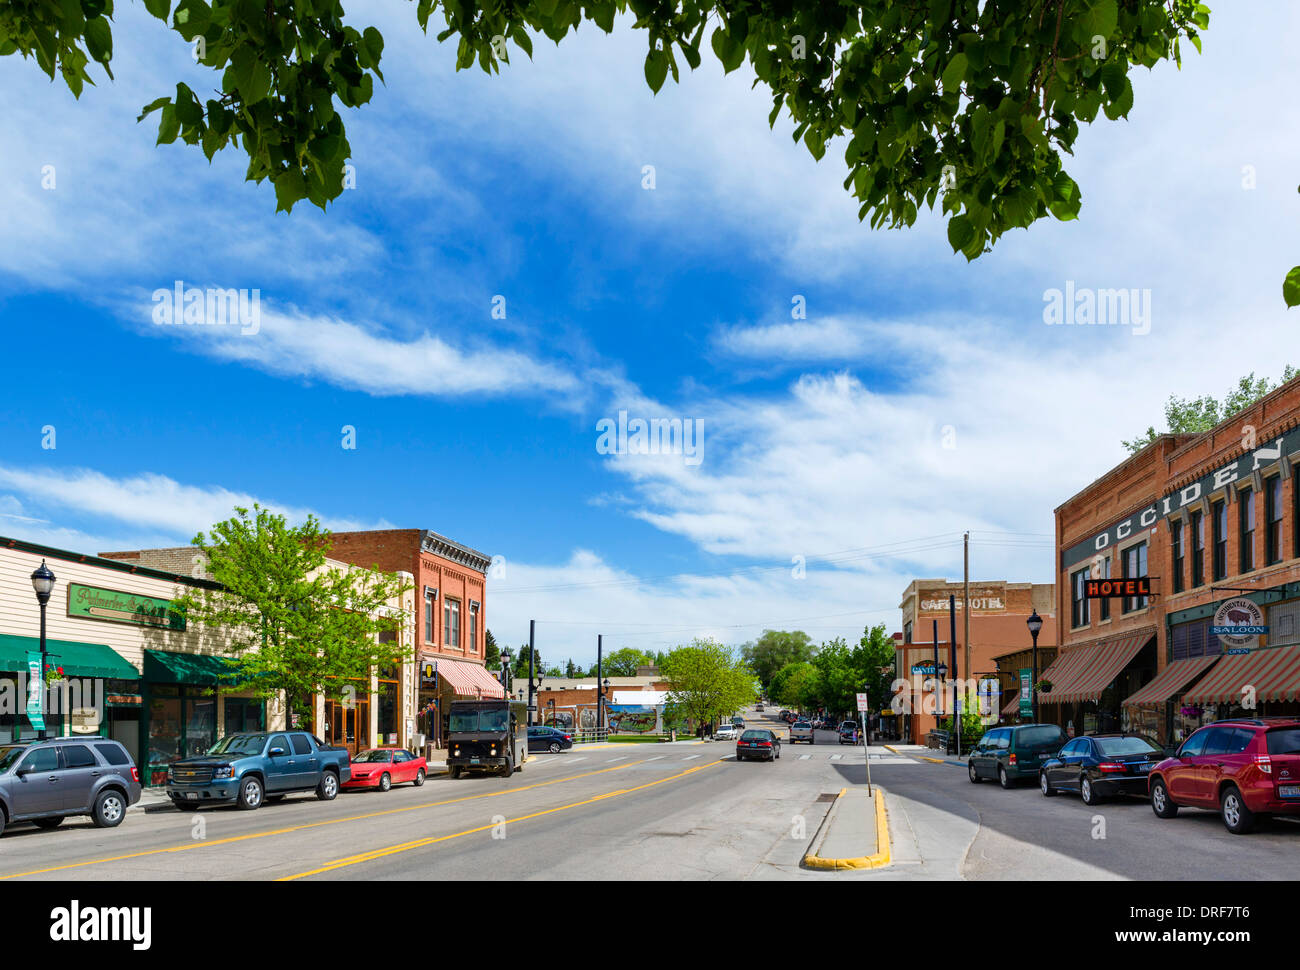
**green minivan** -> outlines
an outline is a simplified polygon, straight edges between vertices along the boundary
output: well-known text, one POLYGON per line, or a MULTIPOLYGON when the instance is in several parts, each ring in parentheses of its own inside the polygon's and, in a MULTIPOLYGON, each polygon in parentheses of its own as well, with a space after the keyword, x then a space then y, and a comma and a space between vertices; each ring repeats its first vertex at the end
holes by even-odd
POLYGON ((986 733, 971 752, 968 761, 968 772, 971 783, 978 783, 984 779, 996 778, 1004 789, 1011 788, 1015 782, 1025 778, 1037 778, 1040 765, 1051 758, 1069 740, 1064 730, 1057 725, 1036 723, 995 728, 986 733))

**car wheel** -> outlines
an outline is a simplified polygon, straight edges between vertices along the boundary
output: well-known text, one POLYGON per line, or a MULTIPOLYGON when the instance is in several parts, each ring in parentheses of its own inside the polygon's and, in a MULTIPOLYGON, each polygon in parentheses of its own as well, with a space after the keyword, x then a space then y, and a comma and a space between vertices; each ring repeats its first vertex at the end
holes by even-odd
POLYGON ((245 810, 255 810, 262 804, 264 796, 264 788, 260 780, 255 777, 248 777, 241 782, 237 803, 238 808, 245 810))
POLYGON ((4 809, 0 806, 0 835, 4 835, 3 834, 7 820, 7 816, 4 809))
POLYGON ((53 829, 58 827, 64 820, 64 816, 55 816, 53 817, 47 817, 34 820, 35 825, 43 829, 53 829))
POLYGON ((508 756, 505 764, 499 773, 504 777, 508 778, 512 776, 514 772, 514 767, 512 758, 508 756))
POLYGON ((101 792, 95 801, 92 811, 92 820, 97 827, 105 828, 114 827, 120 824, 124 817, 127 805, 125 796, 119 791, 111 788, 101 792))
POLYGON ((1012 786, 1012 782, 1008 775, 1004 766, 999 766, 998 771, 998 778, 1000 786, 1004 789, 1010 789, 1012 786))
POLYGON ((558 754, 562 750, 562 746, 557 742, 552 742, 549 746, 549 751, 554 754, 558 754))
POLYGON ((1040 771, 1040 790, 1045 797, 1051 797, 1056 794, 1056 790, 1052 787, 1045 771, 1040 771))
POLYGON ((1091 806, 1098 804, 1101 800, 1095 791, 1090 778, 1084 773, 1080 779, 1080 795, 1084 804, 1091 806))
POLYGON ((1178 806, 1172 801, 1165 783, 1162 779, 1156 779, 1151 786, 1151 802, 1154 814, 1159 818, 1166 819, 1175 817, 1178 813, 1178 806))
POLYGON ((973 783, 978 783, 982 780, 979 777, 975 766, 972 762, 968 762, 968 772, 969 780, 973 783))
POLYGON ((326 771, 322 776, 317 788, 316 792, 318 799, 326 801, 332 800, 337 796, 339 789, 339 783, 338 776, 332 771, 326 771))
POLYGON ((415 787, 419 787, 424 784, 426 776, 426 772, 424 768, 419 768, 413 782, 415 787))
POLYGON ((391 788, 391 778, 388 772, 382 774, 378 787, 381 792, 388 792, 391 788))
POLYGON ((1224 823, 1228 830, 1234 834, 1244 834, 1249 832, 1254 828, 1256 819, 1255 815, 1246 805, 1240 791, 1235 787, 1231 786, 1223 791, 1221 798, 1221 812, 1224 823))
POLYGON ((460 778, 462 771, 461 766, 452 766, 448 768, 449 777, 454 780, 460 778))

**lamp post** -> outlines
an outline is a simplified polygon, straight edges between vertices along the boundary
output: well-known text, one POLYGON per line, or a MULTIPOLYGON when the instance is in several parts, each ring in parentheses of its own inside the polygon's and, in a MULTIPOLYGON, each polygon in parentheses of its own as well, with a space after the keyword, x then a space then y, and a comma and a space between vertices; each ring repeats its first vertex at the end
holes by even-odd
POLYGON ((502 668, 499 680, 503 687, 504 691, 508 694, 511 690, 512 670, 511 665, 513 658, 511 648, 507 647, 501 650, 500 653, 502 668))
POLYGON ((602 682, 602 690, 599 697, 598 726, 607 724, 603 711, 606 704, 605 697, 609 690, 610 684, 609 678, 605 677, 602 682))
POLYGON ((40 656, 39 683, 38 683, 42 722, 38 734, 39 740, 45 740, 48 736, 44 718, 45 712, 45 676, 47 661, 46 608, 57 579, 44 560, 31 576, 31 580, 40 608, 40 656))
POLYGON ((1033 641, 1033 679, 1031 688, 1033 719, 1036 724, 1038 721, 1038 648, 1037 644, 1039 633, 1043 625, 1043 621, 1034 608, 1026 623, 1033 641))

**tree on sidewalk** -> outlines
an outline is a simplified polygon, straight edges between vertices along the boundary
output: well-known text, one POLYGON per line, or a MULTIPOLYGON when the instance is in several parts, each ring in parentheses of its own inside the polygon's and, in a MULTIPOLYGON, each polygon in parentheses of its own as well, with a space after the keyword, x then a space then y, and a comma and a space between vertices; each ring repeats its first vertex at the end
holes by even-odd
POLYGON ((697 733, 703 733, 704 726, 753 702, 757 696, 757 684, 752 672, 732 654, 730 648, 712 639, 696 638, 691 644, 674 649, 661 661, 661 672, 669 685, 668 702, 696 724, 697 733))
POLYGON ((191 540, 205 558, 206 577, 219 584, 219 588, 188 589, 176 605, 235 656, 224 688, 267 698, 284 696, 288 713, 311 716, 317 694, 347 702, 368 691, 372 671, 410 659, 400 640, 401 616, 391 611, 389 603, 408 589, 396 575, 371 569, 326 567, 330 536, 312 515, 301 526, 289 527, 285 518, 255 504, 253 511, 237 507, 234 516, 191 540))

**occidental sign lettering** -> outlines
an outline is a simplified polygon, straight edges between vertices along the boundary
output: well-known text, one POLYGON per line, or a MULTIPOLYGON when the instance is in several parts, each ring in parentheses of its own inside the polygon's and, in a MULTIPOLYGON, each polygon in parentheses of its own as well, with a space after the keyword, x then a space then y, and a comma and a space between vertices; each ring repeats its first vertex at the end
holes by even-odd
POLYGON ((1157 502, 1119 522, 1091 538, 1062 551, 1062 568, 1067 569, 1075 564, 1089 559, 1111 546, 1122 542, 1135 533, 1150 529, 1166 517, 1260 470, 1278 463, 1283 457, 1300 449, 1300 426, 1277 438, 1269 445, 1255 450, 1219 468, 1196 481, 1162 498, 1157 502))

